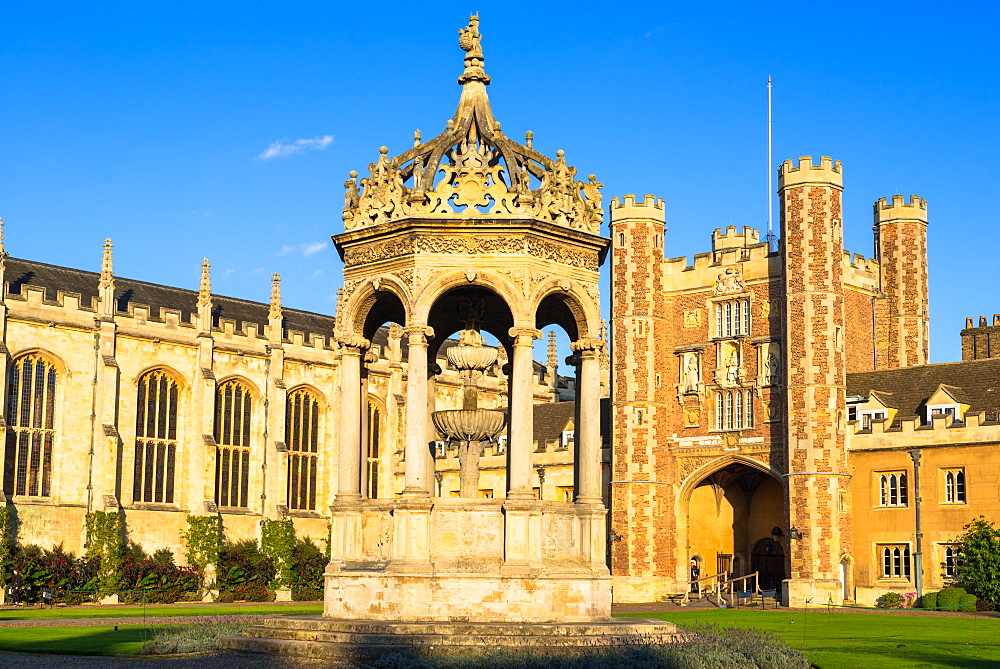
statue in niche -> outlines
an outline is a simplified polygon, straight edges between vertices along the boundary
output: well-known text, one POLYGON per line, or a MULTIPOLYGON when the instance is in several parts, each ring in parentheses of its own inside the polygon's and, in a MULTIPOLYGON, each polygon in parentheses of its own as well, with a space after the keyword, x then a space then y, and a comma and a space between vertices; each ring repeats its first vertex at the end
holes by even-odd
POLYGON ((715 290, 715 295, 725 295, 744 292, 745 288, 740 277, 740 271, 738 267, 733 267, 718 275, 715 290))
POLYGON ((774 348, 769 348, 764 358, 763 365, 765 382, 770 385, 776 385, 780 383, 781 379, 780 359, 774 348))
POLYGON ((697 392, 699 380, 698 369, 698 363, 696 354, 688 352, 685 356, 685 361, 683 373, 683 392, 697 392))
POLYGON ((726 363, 726 367, 727 373, 726 380, 728 384, 735 385, 739 383, 739 369, 740 365, 738 351, 733 347, 732 351, 726 363))

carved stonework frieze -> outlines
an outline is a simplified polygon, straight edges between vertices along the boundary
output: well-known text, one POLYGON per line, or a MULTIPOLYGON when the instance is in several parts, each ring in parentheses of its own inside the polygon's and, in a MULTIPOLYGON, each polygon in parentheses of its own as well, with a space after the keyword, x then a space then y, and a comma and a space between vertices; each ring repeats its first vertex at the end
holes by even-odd
POLYGON ((683 328, 694 328, 700 326, 702 321, 702 309, 695 309, 693 310, 685 310, 683 313, 683 328))
POLYGON ((716 456, 694 456, 692 457, 681 458, 679 464, 680 480, 684 480, 695 471, 712 461, 716 459, 716 456))

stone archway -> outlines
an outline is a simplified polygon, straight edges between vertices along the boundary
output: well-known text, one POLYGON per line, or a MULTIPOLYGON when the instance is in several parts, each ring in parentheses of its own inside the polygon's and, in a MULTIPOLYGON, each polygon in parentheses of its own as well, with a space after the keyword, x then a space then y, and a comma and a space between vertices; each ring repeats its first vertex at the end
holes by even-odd
MULTIPOLYGON (((749 568, 743 567, 746 563, 741 559, 741 570, 750 573, 758 570, 758 547, 774 544, 780 548, 780 538, 773 535, 774 530, 784 523, 784 495, 781 483, 773 474, 739 461, 731 461, 701 478, 689 491, 687 499, 688 542, 689 554, 706 556, 702 576, 711 576, 721 569, 735 576, 744 575, 734 573, 734 556, 750 556, 749 568)), ((780 557, 780 574, 784 574, 784 557, 780 557)), ((780 577, 776 585, 780 588, 780 577)))

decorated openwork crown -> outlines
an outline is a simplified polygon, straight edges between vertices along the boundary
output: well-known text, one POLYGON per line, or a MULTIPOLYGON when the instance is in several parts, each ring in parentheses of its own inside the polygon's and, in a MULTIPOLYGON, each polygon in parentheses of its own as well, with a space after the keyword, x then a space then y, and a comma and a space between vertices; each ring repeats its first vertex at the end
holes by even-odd
POLYGON ((426 142, 421 142, 420 131, 415 132, 413 148, 393 158, 388 158, 388 148, 381 147, 378 161, 369 165, 370 176, 358 180, 354 170, 347 181, 343 219, 347 231, 408 217, 515 218, 534 218, 598 235, 603 215, 600 190, 603 186, 592 174, 586 182, 576 180, 576 168, 567 165, 561 149, 554 160, 532 149, 532 132, 527 132, 525 145, 504 135, 491 110, 486 90, 491 78, 485 74, 478 15, 472 15, 468 27, 459 30, 459 45, 465 52, 465 70, 457 82, 463 87, 457 110, 442 134, 426 142))

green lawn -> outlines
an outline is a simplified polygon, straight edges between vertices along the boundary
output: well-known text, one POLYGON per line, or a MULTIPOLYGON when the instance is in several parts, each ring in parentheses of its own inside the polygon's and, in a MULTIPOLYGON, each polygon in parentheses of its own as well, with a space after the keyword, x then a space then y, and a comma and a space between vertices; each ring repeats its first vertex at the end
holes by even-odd
POLYGON ((280 606, 266 603, 244 603, 246 604, 149 606, 144 609, 140 606, 85 606, 46 608, 21 608, 0 610, 0 621, 81 618, 115 618, 150 617, 227 615, 278 615, 317 614, 322 612, 322 604, 284 605, 280 606))
POLYGON ((120 626, 117 631, 111 626, 86 627, 0 628, 0 651, 34 652, 41 653, 84 655, 115 655, 138 654, 143 642, 150 638, 152 628, 141 626, 120 626))
POLYGON ((774 633, 791 646, 802 650, 813 664, 821 669, 854 669, 860 667, 957 667, 965 669, 994 668, 1000 666, 1000 619, 834 613, 816 609, 807 613, 782 611, 713 610, 670 612, 650 616, 677 623, 681 627, 696 622, 716 624, 729 627, 751 627, 774 633))

